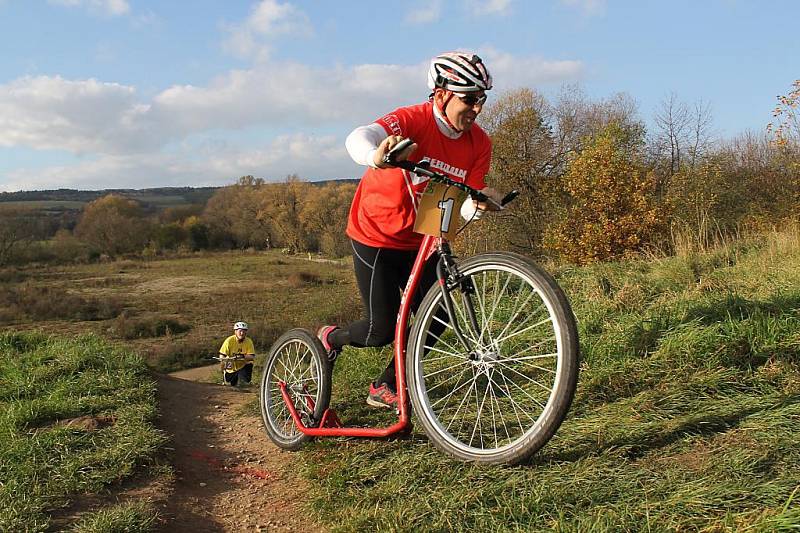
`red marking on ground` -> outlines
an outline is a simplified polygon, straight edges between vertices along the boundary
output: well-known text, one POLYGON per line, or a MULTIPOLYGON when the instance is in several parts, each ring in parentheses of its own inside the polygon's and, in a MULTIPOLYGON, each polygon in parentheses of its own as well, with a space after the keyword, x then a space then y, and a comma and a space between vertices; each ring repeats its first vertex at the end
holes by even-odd
POLYGON ((262 469, 249 467, 238 465, 229 466, 219 459, 197 450, 193 450, 189 452, 190 457, 207 463, 219 469, 225 470, 244 475, 248 475, 254 477, 262 479, 269 479, 273 477, 273 474, 262 469))

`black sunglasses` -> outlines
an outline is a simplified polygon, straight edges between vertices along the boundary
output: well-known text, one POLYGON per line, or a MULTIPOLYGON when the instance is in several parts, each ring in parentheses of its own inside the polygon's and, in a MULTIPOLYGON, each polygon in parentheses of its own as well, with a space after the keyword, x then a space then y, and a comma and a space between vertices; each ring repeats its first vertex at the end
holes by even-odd
POLYGON ((486 94, 479 96, 463 93, 454 92, 455 95, 460 98, 463 103, 469 107, 473 107, 477 105, 481 106, 486 102, 487 98, 486 94))

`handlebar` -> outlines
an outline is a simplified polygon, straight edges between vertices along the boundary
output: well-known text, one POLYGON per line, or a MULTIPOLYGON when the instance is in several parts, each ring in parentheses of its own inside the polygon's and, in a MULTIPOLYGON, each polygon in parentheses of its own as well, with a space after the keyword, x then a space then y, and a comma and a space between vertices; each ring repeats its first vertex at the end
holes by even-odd
POLYGON ((235 355, 237 356, 210 356, 209 359, 212 359, 221 362, 227 361, 246 360, 246 356, 235 355))
POLYGON ((513 190, 506 194, 499 203, 478 190, 471 187, 465 183, 459 182, 447 177, 443 174, 430 170, 430 163, 427 161, 414 162, 406 160, 400 161, 396 160, 397 155, 411 144, 410 139, 405 139, 388 152, 384 158, 385 163, 395 167, 404 169, 419 175, 424 175, 434 181, 450 186, 454 187, 467 193, 471 198, 480 202, 488 202, 496 206, 501 209, 513 200, 519 195, 519 191, 513 190))

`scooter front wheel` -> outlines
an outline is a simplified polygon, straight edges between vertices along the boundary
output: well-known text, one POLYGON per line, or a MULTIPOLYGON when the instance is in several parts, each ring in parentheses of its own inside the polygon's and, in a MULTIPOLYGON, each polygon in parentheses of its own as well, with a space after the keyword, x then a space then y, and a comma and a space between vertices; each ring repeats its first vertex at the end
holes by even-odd
POLYGON ((478 255, 457 265, 464 278, 462 283, 450 291, 450 303, 445 302, 441 286, 433 286, 421 303, 408 341, 406 367, 408 386, 416 416, 431 441, 441 450, 461 460, 490 464, 515 464, 526 460, 551 438, 565 418, 576 388, 579 364, 577 327, 568 300, 553 278, 526 257, 506 252, 478 255), (465 343, 455 334, 454 319, 465 343), (446 311, 449 304, 453 317, 446 311))

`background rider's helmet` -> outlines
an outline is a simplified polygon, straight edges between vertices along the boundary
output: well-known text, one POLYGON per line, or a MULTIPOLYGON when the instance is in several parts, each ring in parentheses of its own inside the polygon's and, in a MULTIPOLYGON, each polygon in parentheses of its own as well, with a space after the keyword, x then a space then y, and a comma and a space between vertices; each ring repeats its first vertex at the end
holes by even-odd
POLYGON ((492 78, 480 57, 470 52, 446 52, 432 58, 428 74, 428 87, 432 90, 440 88, 455 92, 461 92, 486 91, 492 88, 492 78))
POLYGON ((240 329, 249 330, 248 325, 247 323, 243 321, 239 321, 234 324, 233 329, 235 330, 240 329))

